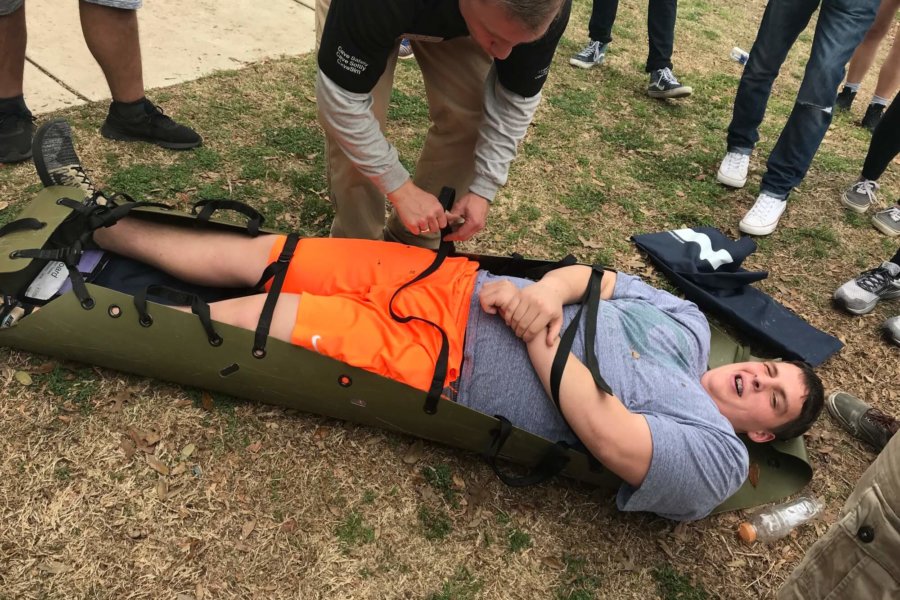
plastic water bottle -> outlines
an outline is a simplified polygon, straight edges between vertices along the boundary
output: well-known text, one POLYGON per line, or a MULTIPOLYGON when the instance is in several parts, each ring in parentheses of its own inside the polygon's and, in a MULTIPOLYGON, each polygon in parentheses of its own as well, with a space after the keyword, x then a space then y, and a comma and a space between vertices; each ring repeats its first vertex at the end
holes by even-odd
POLYGON ((731 59, 737 62, 742 65, 746 65, 749 59, 749 53, 738 47, 733 47, 730 53, 731 59))
POLYGON ((823 512, 824 505, 815 498, 807 497, 800 497, 790 502, 770 507, 752 514, 747 522, 741 523, 738 529, 739 536, 744 542, 751 543, 757 540, 767 542, 779 539, 788 535, 794 528, 815 518, 823 512))

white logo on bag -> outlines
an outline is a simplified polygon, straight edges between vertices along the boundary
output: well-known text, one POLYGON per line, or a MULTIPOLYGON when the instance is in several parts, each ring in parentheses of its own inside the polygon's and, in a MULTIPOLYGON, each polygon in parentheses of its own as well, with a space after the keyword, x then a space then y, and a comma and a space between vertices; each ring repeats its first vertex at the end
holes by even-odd
POLYGON ((723 249, 713 251, 712 242, 707 234, 697 232, 691 229, 681 229, 668 232, 682 243, 691 242, 698 244, 700 248, 699 259, 708 261, 714 270, 717 270, 720 266, 734 262, 732 255, 727 251, 723 249))
POLYGON ((318 341, 321 339, 321 335, 313 335, 311 339, 311 342, 313 347, 315 351, 321 353, 318 348, 317 345, 318 341))

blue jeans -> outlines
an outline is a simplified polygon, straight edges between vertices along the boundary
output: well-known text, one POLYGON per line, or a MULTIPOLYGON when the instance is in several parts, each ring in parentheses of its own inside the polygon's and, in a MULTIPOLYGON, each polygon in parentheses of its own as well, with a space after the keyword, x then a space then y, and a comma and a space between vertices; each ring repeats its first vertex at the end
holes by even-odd
MULTIPOLYGON (((879 5, 879 0, 821 0, 820 14, 804 76, 792 111, 767 162, 767 170, 762 180, 760 191, 777 198, 786 199, 791 190, 802 181, 832 119, 832 109, 846 64, 872 23, 879 5)), ((738 89, 727 137, 728 151, 749 155, 759 139, 758 128, 763 119, 773 83, 789 51, 819 5, 820 0, 769 0, 738 89)))

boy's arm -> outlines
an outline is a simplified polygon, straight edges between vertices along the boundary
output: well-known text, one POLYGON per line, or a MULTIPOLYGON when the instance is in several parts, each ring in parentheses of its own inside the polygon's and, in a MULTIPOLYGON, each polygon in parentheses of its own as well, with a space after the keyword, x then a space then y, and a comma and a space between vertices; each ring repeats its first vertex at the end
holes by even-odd
MULTIPOLYGON (((634 487, 639 487, 648 473, 653 453, 653 446, 650 428, 645 418, 641 415, 630 412, 619 399, 598 389, 588 368, 573 355, 569 355, 560 386, 560 408, 565 419, 581 442, 604 466, 634 487)), ((536 372, 549 397, 551 392, 549 386, 551 366, 559 344, 558 338, 550 347, 539 336, 527 344, 528 352, 536 372)))

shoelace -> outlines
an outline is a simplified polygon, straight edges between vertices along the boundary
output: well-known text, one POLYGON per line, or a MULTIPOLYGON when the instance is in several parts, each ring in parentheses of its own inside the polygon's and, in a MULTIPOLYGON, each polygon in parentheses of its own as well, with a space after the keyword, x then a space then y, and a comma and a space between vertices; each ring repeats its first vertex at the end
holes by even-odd
POLYGON ((600 41, 591 41, 579 54, 580 57, 589 59, 596 57, 599 53, 600 41))
POLYGON ((887 286, 894 278, 885 266, 882 265, 864 272, 857 278, 856 282, 857 286, 868 292, 875 294, 879 290, 887 286))
POLYGON ((743 163, 745 160, 749 161, 749 157, 736 152, 728 152, 726 155, 726 166, 725 164, 727 170, 734 170, 743 168, 743 163))
POLYGON ((96 193, 94 185, 82 166, 69 166, 62 170, 56 171, 55 174, 59 176, 63 184, 79 188, 96 193))
POLYGON ((679 85, 677 80, 670 68, 667 67, 660 70, 660 78, 658 84, 665 82, 674 85, 679 85))
POLYGON ((890 435, 896 434, 900 427, 900 423, 894 418, 889 416, 878 409, 872 408, 864 413, 862 418, 871 424, 883 428, 888 431, 890 435))
POLYGON ((895 222, 900 222, 900 205, 889 208, 885 211, 888 217, 895 222))
POLYGON ((769 196, 763 195, 756 201, 750 211, 748 212, 747 217, 768 218, 770 213, 775 212, 780 208, 780 203, 784 202, 783 200, 769 196))
POLYGON ((866 195, 870 202, 876 201, 875 192, 880 187, 878 183, 874 181, 864 179, 853 184, 852 189, 857 193, 866 195))

